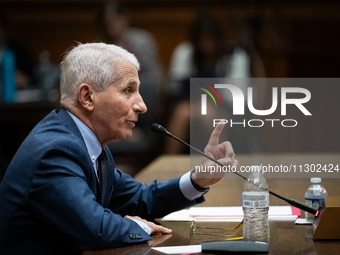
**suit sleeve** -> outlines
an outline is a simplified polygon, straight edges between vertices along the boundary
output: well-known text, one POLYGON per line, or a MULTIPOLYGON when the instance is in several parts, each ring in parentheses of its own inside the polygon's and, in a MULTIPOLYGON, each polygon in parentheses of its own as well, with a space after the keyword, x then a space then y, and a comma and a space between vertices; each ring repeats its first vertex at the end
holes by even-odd
POLYGON ((91 175, 84 174, 84 169, 91 170, 88 165, 89 161, 88 156, 82 152, 83 148, 74 144, 69 141, 60 141, 60 146, 52 146, 60 149, 47 149, 38 162, 30 190, 28 191, 29 205, 34 215, 48 227, 55 230, 55 234, 78 249, 98 249, 122 246, 126 244, 150 240, 150 236, 132 220, 124 219, 121 215, 114 213, 110 210, 104 208, 96 202, 95 196, 89 186, 87 178, 91 175))
POLYGON ((132 177, 117 170, 116 173, 116 180, 109 207, 112 211, 123 216, 126 215, 139 216, 144 219, 151 220, 162 217, 172 212, 204 202, 204 198, 203 196, 191 201, 184 196, 179 186, 180 177, 166 182, 155 181, 149 185, 138 183, 132 177))

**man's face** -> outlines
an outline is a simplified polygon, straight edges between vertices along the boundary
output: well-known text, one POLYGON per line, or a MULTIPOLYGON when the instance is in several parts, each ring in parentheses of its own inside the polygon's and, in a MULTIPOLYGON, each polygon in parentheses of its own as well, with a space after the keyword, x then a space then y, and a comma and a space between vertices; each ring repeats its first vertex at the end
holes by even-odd
POLYGON ((147 109, 139 92, 140 81, 139 81, 137 69, 131 63, 126 61, 119 65, 118 74, 118 80, 110 85, 105 91, 99 92, 94 92, 94 109, 92 117, 92 124, 93 130, 102 145, 112 140, 121 139, 126 139, 132 137, 132 130, 134 127, 140 113, 145 113, 147 109))

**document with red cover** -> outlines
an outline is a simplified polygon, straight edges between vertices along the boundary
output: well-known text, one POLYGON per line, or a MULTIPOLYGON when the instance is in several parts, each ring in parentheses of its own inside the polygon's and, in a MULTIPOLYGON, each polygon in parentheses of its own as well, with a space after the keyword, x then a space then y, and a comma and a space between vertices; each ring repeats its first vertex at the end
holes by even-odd
MULTIPOLYGON (((243 218, 243 211, 241 206, 236 207, 192 207, 189 211, 190 215, 194 218, 200 219, 205 218, 243 218)), ((301 213, 300 209, 290 206, 270 206, 268 214, 269 220, 278 220, 282 221, 287 220, 295 220, 300 217, 301 213)))

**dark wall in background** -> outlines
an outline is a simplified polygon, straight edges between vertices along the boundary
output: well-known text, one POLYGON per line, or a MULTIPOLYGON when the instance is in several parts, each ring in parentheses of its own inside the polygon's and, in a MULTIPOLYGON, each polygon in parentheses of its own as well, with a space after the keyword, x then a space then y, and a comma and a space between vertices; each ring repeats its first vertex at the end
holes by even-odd
MULTIPOLYGON (((250 24, 247 29, 252 29, 253 33, 248 34, 256 46, 264 62, 267 77, 338 77, 340 66, 340 38, 339 34, 340 26, 340 4, 335 1, 273 1, 255 0, 251 1, 205 0, 145 0, 125 0, 129 5, 131 25, 146 29, 153 34, 158 44, 159 52, 162 63, 166 69, 169 64, 171 54, 176 45, 186 39, 189 25, 196 13, 202 10, 210 11, 218 16, 230 38, 237 41, 242 36, 244 36, 244 23, 250 24)), ((98 0, 2 0, 0 4, 0 11, 6 14, 9 22, 9 35, 26 42, 33 52, 36 58, 41 51, 46 50, 50 51, 53 62, 57 64, 62 60, 61 54, 77 42, 90 42, 98 39, 98 35, 95 20, 98 5, 104 1, 98 0)))

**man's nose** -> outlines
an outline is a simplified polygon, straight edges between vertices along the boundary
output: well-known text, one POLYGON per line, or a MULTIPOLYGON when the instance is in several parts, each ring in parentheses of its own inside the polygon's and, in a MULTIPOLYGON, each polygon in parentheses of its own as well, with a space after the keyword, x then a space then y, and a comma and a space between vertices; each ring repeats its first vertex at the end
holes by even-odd
POLYGON ((145 113, 147 111, 147 107, 141 95, 140 94, 136 101, 134 105, 134 110, 140 113, 145 113))

